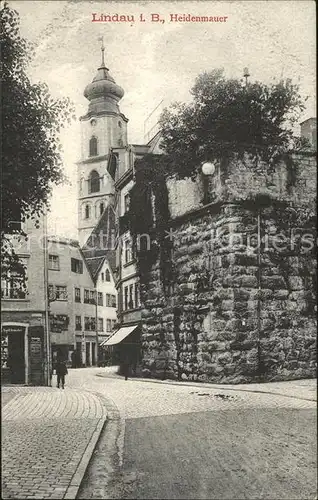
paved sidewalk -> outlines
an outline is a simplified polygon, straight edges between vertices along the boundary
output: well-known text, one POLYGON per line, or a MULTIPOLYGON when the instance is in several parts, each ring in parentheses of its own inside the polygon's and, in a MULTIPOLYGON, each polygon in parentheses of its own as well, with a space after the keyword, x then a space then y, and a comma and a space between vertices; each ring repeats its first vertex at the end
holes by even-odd
MULTIPOLYGON (((217 389, 221 391, 249 392, 258 393, 271 394, 291 398, 310 401, 317 401, 317 379, 304 379, 287 381, 241 384, 220 384, 186 381, 164 380, 149 378, 132 377, 129 379, 139 382, 154 383, 162 385, 179 385, 177 386, 217 389)), ((99 377, 123 379, 123 377, 117 374, 117 367, 113 366, 99 369, 102 370, 96 374, 99 377)))
POLYGON ((55 498, 75 499, 81 482, 98 439, 104 426, 107 415, 102 399, 96 395, 84 391, 67 388, 63 390, 49 387, 18 387, 6 386, 1 388, 2 398, 2 499, 55 498))

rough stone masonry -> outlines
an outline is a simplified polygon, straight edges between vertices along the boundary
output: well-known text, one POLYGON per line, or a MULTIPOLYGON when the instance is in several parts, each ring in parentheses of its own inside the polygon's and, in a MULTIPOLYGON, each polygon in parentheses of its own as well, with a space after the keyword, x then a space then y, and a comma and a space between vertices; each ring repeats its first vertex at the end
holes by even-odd
POLYGON ((208 201, 202 202, 204 195, 204 182, 198 178, 197 182, 171 179, 167 181, 171 219, 167 228, 173 233, 168 274, 172 275, 168 284, 163 278, 159 260, 152 266, 148 281, 142 285, 142 374, 146 376, 227 383, 280 380, 314 377, 316 372, 316 310, 315 301, 316 275, 315 258, 313 250, 315 230, 308 213, 315 210, 316 176, 316 158, 314 153, 304 152, 295 156, 297 168, 293 178, 288 163, 282 163, 270 170, 262 163, 253 166, 247 161, 233 161, 218 168, 208 183, 208 201))

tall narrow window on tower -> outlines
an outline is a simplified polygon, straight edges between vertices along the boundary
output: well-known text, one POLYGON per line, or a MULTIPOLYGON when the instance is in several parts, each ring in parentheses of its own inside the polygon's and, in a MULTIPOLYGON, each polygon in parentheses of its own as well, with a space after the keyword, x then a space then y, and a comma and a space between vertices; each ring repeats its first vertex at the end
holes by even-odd
POLYGON ((98 142, 96 137, 94 136, 92 136, 89 142, 89 156, 97 156, 98 154, 98 142))
POLYGON ((89 205, 85 205, 85 219, 89 219, 90 217, 90 207, 89 205))
POLYGON ((100 191, 100 178, 98 172, 95 170, 94 170, 90 173, 88 181, 88 194, 98 192, 100 191))

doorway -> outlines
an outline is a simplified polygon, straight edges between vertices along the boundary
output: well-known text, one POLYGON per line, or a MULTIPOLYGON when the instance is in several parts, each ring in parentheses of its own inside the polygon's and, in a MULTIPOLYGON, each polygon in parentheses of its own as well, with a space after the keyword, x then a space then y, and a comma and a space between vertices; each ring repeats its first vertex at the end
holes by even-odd
POLYGON ((24 328, 22 332, 10 332, 8 335, 8 365, 9 371, 10 383, 15 384, 21 384, 25 383, 25 347, 24 328))
POLYGON ((90 342, 86 342, 86 366, 91 366, 90 351, 90 342))
POLYGON ((92 342, 92 365, 95 366, 96 364, 96 343, 94 342, 92 342))

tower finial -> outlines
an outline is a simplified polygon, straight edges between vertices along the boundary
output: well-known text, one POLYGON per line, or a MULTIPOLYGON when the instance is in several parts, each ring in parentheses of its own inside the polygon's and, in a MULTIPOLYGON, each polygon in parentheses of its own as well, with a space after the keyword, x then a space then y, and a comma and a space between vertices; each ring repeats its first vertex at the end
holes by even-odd
POLYGON ((100 36, 98 40, 101 42, 101 46, 102 58, 102 62, 101 67, 105 67, 104 52, 105 51, 104 42, 103 36, 100 36))

